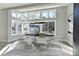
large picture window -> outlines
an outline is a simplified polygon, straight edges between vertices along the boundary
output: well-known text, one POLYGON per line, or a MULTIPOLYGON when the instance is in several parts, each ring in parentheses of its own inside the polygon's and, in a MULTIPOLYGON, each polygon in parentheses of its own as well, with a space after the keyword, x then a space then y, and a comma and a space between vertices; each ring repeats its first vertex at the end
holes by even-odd
POLYGON ((56 18, 56 10, 39 10, 39 11, 32 11, 30 12, 28 11, 28 12, 15 12, 15 11, 13 11, 11 12, 11 33, 13 36, 14 34, 21 34, 22 33, 24 34, 24 31, 25 33, 30 33, 28 32, 30 30, 28 29, 30 27, 31 28, 31 32, 35 33, 34 31, 36 30, 37 31, 39 32, 40 31, 40 32, 46 32, 47 33, 48 32, 49 33, 55 32, 56 29, 55 29, 55 22, 54 22, 56 18), (34 20, 34 22, 40 21, 44 23, 42 24, 39 23, 39 25, 32 24, 30 25, 30 23, 28 23, 28 21, 32 21, 33 22, 32 20, 34 20), (53 22, 51 22, 47 20, 52 20, 53 22), (39 30, 40 27, 40 30, 39 30), (54 21, 53 20, 54 20, 54 21), (27 23, 28 23, 28 24, 27 23), (42 28, 42 29, 41 29, 42 28))

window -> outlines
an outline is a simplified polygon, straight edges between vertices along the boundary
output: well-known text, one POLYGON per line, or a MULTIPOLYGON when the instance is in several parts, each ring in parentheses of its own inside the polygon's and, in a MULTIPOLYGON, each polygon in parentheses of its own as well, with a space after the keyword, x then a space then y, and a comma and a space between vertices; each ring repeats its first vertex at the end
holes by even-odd
POLYGON ((29 30, 29 23, 25 22, 23 22, 22 25, 22 31, 24 34, 28 34, 29 30))
POLYGON ((40 12, 36 12, 35 15, 35 19, 40 19, 40 12))
POLYGON ((56 29, 55 28, 56 24, 55 26, 55 21, 51 21, 53 22, 45 22, 42 27, 42 31, 45 33, 49 33, 55 35, 56 33, 55 34, 56 29))
POLYGON ((17 13, 12 11, 11 14, 12 17, 16 17, 17 15, 17 13))
POLYGON ((15 12, 12 12, 11 15, 12 19, 11 17, 11 33, 12 35, 17 34, 23 33, 22 32, 22 22, 21 17, 21 13, 16 12, 16 15, 15 12), (13 18, 14 16, 15 18, 13 18), (17 17, 15 17, 15 16, 16 16, 17 17))
POLYGON ((49 11, 49 18, 53 18, 53 12, 51 11, 49 11))
POLYGON ((48 17, 48 11, 43 11, 42 13, 42 17, 43 19, 47 19, 48 17))
POLYGON ((12 34, 14 34, 21 33, 22 29, 21 31, 22 25, 23 24, 19 21, 14 19, 12 19, 12 26, 11 24, 12 28, 12 32, 11 30, 12 34))
POLYGON ((55 31, 55 22, 49 22, 49 32, 52 33, 52 31, 55 31))
POLYGON ((21 20, 21 13, 17 13, 17 19, 21 20))
POLYGON ((34 24, 36 23, 32 24, 31 22, 30 27, 30 33, 33 34, 37 34, 41 31, 40 30, 39 24, 34 24))
POLYGON ((29 15, 29 19, 31 20, 35 19, 35 13, 34 12, 30 12, 29 15))
MULTIPOLYGON (((28 28, 29 28, 29 26, 31 27, 31 32, 34 32, 36 30, 37 32, 49 32, 49 33, 55 32, 55 22, 53 22, 52 18, 56 18, 56 10, 43 10, 43 11, 41 10, 40 11, 31 11, 31 12, 15 12, 15 11, 10 12, 13 13, 11 15, 12 18, 11 18, 11 32, 12 34, 20 34, 25 32, 28 33, 29 29, 28 28), (42 22, 44 21, 45 23, 42 24, 40 23, 41 25, 39 26, 35 24, 31 24, 31 25, 28 24, 27 23, 26 24, 22 22, 27 22, 25 20, 38 20, 38 21, 42 19, 43 20, 42 22), (52 20, 52 22, 49 21, 46 21, 46 20, 52 20), (39 27, 42 28, 41 30, 39 31, 39 27), (24 29, 22 29, 24 25, 24 29), (47 19, 45 20, 45 19, 47 19), (45 21, 44 20, 45 20, 45 21), (41 27, 40 26, 41 26, 41 27)), ((35 21, 36 23, 37 21, 35 21)))
POLYGON ((55 26, 56 23, 54 19, 53 21, 49 22, 50 21, 46 22, 42 22, 44 21, 40 22, 30 23, 30 34, 36 34, 43 33, 49 35, 55 35, 56 33, 56 26, 55 28, 56 24, 55 26))
POLYGON ((56 18, 56 10, 54 10, 53 13, 53 18, 56 18))
POLYGON ((14 19, 12 19, 12 24, 11 22, 12 26, 11 31, 12 34, 16 34, 16 23, 14 19))
POLYGON ((22 27, 22 23, 19 21, 15 22, 17 23, 16 26, 16 33, 21 33, 22 29, 21 31, 22 27))
POLYGON ((23 13, 26 18, 28 18, 28 13, 23 13))
POLYGON ((52 12, 50 9, 49 14, 49 18, 56 18, 56 10, 52 10, 52 12))
POLYGON ((21 20, 28 20, 28 13, 22 13, 21 16, 21 20))

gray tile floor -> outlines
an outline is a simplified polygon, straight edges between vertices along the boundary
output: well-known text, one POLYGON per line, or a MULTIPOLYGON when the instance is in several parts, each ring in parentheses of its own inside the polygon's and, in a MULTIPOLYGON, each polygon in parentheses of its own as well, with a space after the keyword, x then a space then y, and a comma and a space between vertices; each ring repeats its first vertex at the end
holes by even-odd
POLYGON ((52 48, 51 47, 49 48, 41 48, 37 49, 29 48, 19 49, 15 48, 15 49, 9 52, 2 56, 71 56, 69 54, 62 52, 63 51, 59 48, 54 48, 56 47, 52 48))
MULTIPOLYGON (((62 51, 63 50, 58 47, 55 46, 57 45, 53 45, 49 47, 44 47, 36 49, 36 48, 28 46, 27 44, 26 46, 26 42, 24 40, 20 41, 14 49, 7 53, 2 56, 71 56, 71 55, 62 51)), ((2 49, 6 44, 7 43, 3 44, 5 43, 0 43, 0 49, 2 49)))
POLYGON ((0 50, 1 50, 8 44, 6 42, 0 42, 0 50))

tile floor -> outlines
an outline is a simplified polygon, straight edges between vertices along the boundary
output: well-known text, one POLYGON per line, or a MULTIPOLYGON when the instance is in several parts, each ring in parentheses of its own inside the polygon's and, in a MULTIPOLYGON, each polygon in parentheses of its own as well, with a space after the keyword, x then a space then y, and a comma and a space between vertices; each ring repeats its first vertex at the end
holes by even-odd
POLYGON ((49 48, 41 49, 37 50, 29 48, 25 48, 27 49, 15 49, 5 54, 4 56, 71 56, 69 54, 65 53, 64 53, 58 48, 49 48))
POLYGON ((16 47, 11 51, 3 55, 4 56, 72 56, 69 54, 64 52, 58 47, 48 47, 50 48, 45 47, 37 49, 32 47, 26 46, 28 47, 20 48, 21 47, 18 48, 16 47))
POLYGON ((8 44, 6 42, 0 42, 0 50, 1 50, 8 44))

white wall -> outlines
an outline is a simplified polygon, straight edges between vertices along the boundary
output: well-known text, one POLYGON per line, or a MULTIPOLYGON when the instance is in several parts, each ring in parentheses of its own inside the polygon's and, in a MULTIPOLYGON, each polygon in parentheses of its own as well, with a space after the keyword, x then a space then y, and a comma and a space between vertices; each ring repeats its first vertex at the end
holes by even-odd
POLYGON ((57 8, 57 14, 56 25, 56 29, 57 33, 56 31, 57 36, 55 37, 60 38, 60 41, 61 39, 66 41, 70 43, 70 45, 74 46, 73 45, 73 34, 71 34, 68 33, 69 29, 72 29, 72 33, 73 33, 73 4, 69 4, 69 5, 65 7, 61 7, 57 8), (71 23, 72 25, 69 25, 68 19, 72 20, 71 21, 71 23), (72 27, 71 28, 71 26, 72 26, 72 27))
POLYGON ((0 42, 7 42, 8 40, 8 11, 6 10, 0 10, 0 42))
POLYGON ((65 27, 66 23, 66 19, 65 19, 67 15, 67 7, 60 7, 55 9, 57 9, 57 14, 56 18, 57 16, 56 23, 56 37, 61 39, 65 39, 66 37, 66 32, 65 27))
POLYGON ((73 34, 72 34, 69 34, 67 31, 69 31, 70 28, 72 31, 72 33, 73 33, 73 4, 72 4, 68 6, 67 9, 67 16, 70 16, 66 19, 70 19, 71 21, 71 23, 68 23, 68 21, 66 21, 67 23, 66 24, 66 36, 68 40, 67 40, 73 47, 73 34), (72 25, 69 25, 70 24, 72 25))

